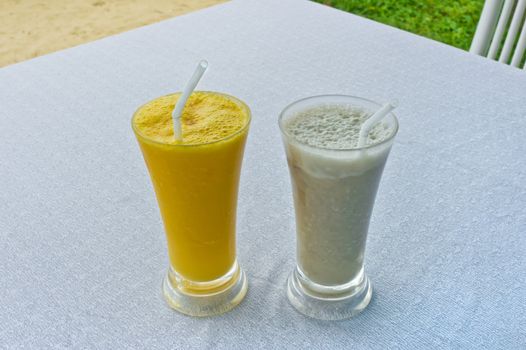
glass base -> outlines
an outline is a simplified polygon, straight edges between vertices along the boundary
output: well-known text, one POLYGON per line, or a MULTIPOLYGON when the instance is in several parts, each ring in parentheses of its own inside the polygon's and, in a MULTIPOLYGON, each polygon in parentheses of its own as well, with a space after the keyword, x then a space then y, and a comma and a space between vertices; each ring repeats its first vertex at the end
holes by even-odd
POLYGON ((178 274, 170 267, 163 283, 162 289, 164 297, 170 307, 186 315, 203 317, 216 315, 224 313, 232 309, 240 303, 246 295, 247 289, 247 281, 245 273, 236 262, 233 267, 227 274, 220 278, 209 282, 197 282, 186 280, 178 274))
POLYGON ((338 286, 324 286, 314 283, 304 276, 297 267, 288 278, 287 295, 290 302, 300 313, 313 318, 325 320, 340 320, 350 318, 356 315, 366 308, 370 301, 372 296, 372 287, 368 278, 362 270, 359 276, 352 281, 344 285, 338 286))

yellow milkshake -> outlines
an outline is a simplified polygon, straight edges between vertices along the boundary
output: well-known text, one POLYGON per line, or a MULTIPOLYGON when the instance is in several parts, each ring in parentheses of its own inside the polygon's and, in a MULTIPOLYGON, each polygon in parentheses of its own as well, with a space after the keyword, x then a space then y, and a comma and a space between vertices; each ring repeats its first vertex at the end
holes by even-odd
POLYGON ((250 119, 250 111, 244 103, 231 96, 214 92, 194 92, 186 103, 181 119, 182 140, 174 140, 172 112, 180 94, 167 95, 148 102, 137 110, 132 120, 132 126, 140 146, 154 186, 165 229, 171 266, 179 278, 192 282, 210 282, 221 278, 234 268, 236 260, 235 235, 237 199, 240 170, 250 119))

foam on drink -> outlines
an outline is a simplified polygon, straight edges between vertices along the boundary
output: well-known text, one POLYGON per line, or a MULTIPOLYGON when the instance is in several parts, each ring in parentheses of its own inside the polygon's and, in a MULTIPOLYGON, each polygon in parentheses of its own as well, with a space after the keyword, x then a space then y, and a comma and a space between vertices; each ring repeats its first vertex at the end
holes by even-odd
MULTIPOLYGON (((365 110, 343 105, 324 105, 311 108, 301 112, 296 115, 289 120, 286 126, 287 131, 298 141, 307 145, 317 147, 329 149, 343 149, 358 148, 358 143, 360 130, 364 121, 370 117, 371 113, 365 110)), ((386 123, 379 122, 370 131, 365 145, 372 145, 386 139, 394 132, 386 123)))

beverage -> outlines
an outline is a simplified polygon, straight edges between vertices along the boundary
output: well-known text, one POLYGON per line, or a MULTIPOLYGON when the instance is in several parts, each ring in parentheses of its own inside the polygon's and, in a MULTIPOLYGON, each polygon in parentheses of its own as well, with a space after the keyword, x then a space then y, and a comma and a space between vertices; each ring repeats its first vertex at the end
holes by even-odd
POLYGON ((367 100, 344 96, 319 96, 299 101, 288 107, 282 114, 280 121, 290 170, 296 216, 297 246, 297 268, 289 280, 289 298, 294 306, 307 315, 325 319, 339 319, 349 317, 361 311, 369 302, 371 295, 370 283, 364 272, 364 255, 369 223, 379 182, 397 129, 396 118, 391 114, 369 132, 365 148, 357 148, 361 124, 379 107, 367 100))
POLYGON ((132 125, 151 176, 165 229, 170 261, 170 268, 163 287, 164 295, 171 306, 184 313, 201 316, 224 312, 238 304, 246 293, 246 280, 236 261, 235 233, 238 186, 240 171, 250 118, 250 111, 244 103, 231 96, 213 92, 195 92, 190 97, 181 116, 182 139, 176 142, 173 132, 172 112, 180 94, 167 95, 150 101, 138 109, 133 118, 132 125))

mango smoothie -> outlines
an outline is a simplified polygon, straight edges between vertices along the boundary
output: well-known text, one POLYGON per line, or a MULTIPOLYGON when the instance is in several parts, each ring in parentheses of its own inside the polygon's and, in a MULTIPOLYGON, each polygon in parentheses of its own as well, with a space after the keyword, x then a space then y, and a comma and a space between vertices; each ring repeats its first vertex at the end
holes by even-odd
POLYGON ((181 118, 182 140, 174 140, 173 124, 171 115, 180 93, 160 97, 149 102, 138 109, 132 120, 132 125, 144 157, 156 194, 165 230, 171 267, 180 279, 198 283, 214 281, 229 273, 236 265, 236 213, 239 176, 250 119, 250 111, 244 103, 231 96, 214 92, 193 92, 186 104, 181 118))

